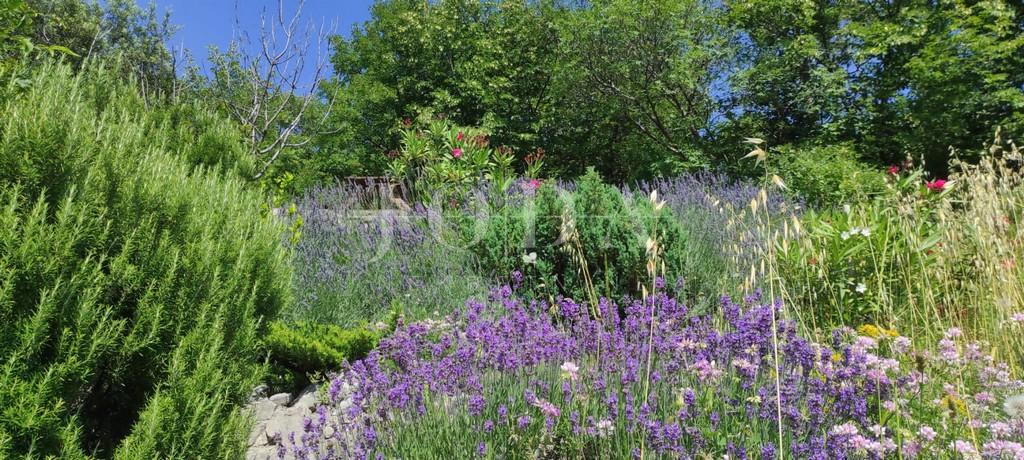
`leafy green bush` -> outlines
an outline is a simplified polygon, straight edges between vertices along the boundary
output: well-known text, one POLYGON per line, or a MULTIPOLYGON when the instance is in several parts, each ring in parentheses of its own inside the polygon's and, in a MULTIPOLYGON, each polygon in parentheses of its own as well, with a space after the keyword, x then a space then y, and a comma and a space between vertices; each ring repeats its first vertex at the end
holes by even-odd
MULTIPOLYGON (((261 196, 220 167, 193 166, 183 159, 204 141, 171 130, 165 120, 156 119, 130 85, 119 83, 116 73, 92 66, 77 74, 63 65, 46 65, 36 71, 27 88, 5 87, 0 110, 0 458, 58 456, 62 458, 238 458, 244 453, 248 422, 237 409, 266 370, 257 358, 264 320, 275 317, 289 300, 290 271, 286 252, 281 249, 282 225, 260 214, 261 196)), ((236 141, 223 132, 207 141, 229 147, 236 141)))
POLYGON ((577 181, 574 191, 558 189, 550 184, 541 185, 533 197, 528 197, 520 204, 508 204, 491 216, 481 239, 473 248, 485 268, 501 277, 520 269, 528 283, 526 288, 551 297, 562 295, 578 299, 590 299, 592 294, 616 298, 623 295, 640 293, 640 283, 647 281, 645 244, 648 238, 655 237, 661 246, 665 261, 664 274, 670 279, 685 275, 687 268, 687 233, 667 208, 655 213, 649 199, 624 195, 618 188, 603 183, 599 175, 593 169, 577 181))
POLYGON ((463 197, 466 190, 485 180, 489 181, 497 190, 505 191, 512 182, 512 156, 510 150, 503 148, 494 149, 489 146, 488 131, 479 128, 455 126, 442 117, 435 117, 429 112, 423 112, 416 123, 409 121, 403 124, 400 134, 401 144, 389 166, 389 174, 400 180, 405 180, 419 201, 428 202, 438 199, 446 200, 463 197))
POLYGON ((264 340, 273 362, 299 373, 321 373, 337 370, 343 362, 362 358, 375 347, 378 341, 392 326, 364 326, 347 329, 335 325, 307 322, 288 323, 277 321, 270 324, 269 333, 264 340))
POLYGON ((781 146, 773 149, 768 156, 769 170, 780 176, 791 191, 806 200, 809 204, 823 206, 833 206, 859 201, 884 192, 886 183, 884 172, 860 162, 856 152, 847 145, 839 144, 828 146, 815 146, 801 147, 790 145, 781 146))

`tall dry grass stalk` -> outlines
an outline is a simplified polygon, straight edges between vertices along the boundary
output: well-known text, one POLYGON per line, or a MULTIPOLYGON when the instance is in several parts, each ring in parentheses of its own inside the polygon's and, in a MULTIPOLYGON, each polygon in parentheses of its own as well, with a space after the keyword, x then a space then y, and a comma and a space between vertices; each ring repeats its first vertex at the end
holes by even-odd
MULTIPOLYGON (((821 336, 837 326, 883 325, 917 341, 936 341, 949 327, 960 327, 968 337, 993 344, 997 360, 1007 361, 1017 373, 1024 363, 1024 273, 1020 265, 1024 252, 1022 200, 1024 196, 1021 150, 1013 143, 1001 140, 1000 133, 977 163, 953 161, 949 180, 942 191, 926 189, 918 172, 893 181, 892 193, 864 202, 851 203, 843 209, 814 212, 780 223, 758 210, 762 202, 752 202, 749 209, 732 213, 753 213, 758 231, 771 243, 760 246, 758 258, 738 288, 747 293, 760 286, 786 303, 785 314, 792 314, 807 332, 821 336)), ((729 221, 750 221, 737 216, 729 221)))

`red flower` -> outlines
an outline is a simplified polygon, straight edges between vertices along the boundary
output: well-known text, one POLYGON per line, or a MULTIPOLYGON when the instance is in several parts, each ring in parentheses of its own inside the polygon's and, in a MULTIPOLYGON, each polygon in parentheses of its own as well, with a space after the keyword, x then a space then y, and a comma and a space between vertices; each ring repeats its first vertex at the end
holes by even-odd
POLYGON ((457 159, 461 157, 462 155, 462 149, 458 148, 454 148, 453 150, 452 148, 452 156, 457 159))
POLYGON ((459 131, 456 137, 457 142, 458 141, 462 141, 464 137, 464 136, 463 132, 459 131))
POLYGON ((925 184, 927 189, 934 192, 938 192, 943 191, 947 183, 947 181, 943 179, 937 179, 935 180, 929 181, 925 184))
POLYGON ((894 176, 899 175, 900 171, 900 170, 899 166, 893 165, 887 168, 887 170, 888 174, 894 176))

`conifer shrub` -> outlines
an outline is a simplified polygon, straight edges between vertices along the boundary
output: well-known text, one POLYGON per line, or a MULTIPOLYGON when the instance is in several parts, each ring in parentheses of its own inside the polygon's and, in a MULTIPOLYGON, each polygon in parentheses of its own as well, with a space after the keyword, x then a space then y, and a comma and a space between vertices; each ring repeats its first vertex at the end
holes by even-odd
POLYGON ((332 324, 307 321, 274 321, 270 323, 268 333, 263 341, 270 358, 271 370, 271 383, 274 391, 295 392, 318 378, 322 378, 335 371, 345 363, 362 359, 385 337, 398 325, 400 315, 397 310, 392 310, 386 322, 382 321, 371 324, 367 323, 355 327, 345 328, 332 324))
POLYGON ((688 233, 668 211, 654 214, 648 198, 625 194, 616 187, 604 183, 599 175, 592 170, 576 182, 572 190, 557 187, 549 183, 538 186, 525 197, 499 209, 490 216, 481 237, 473 247, 483 266, 499 277, 517 271, 523 275, 526 288, 549 299, 559 295, 579 299, 589 299, 592 294, 614 298, 640 294, 640 284, 647 275, 645 242, 657 233, 667 255, 663 271, 672 279, 688 274, 686 260, 688 233))
POLYGON ((283 227, 260 212, 262 197, 238 178, 233 165, 222 160, 194 162, 197 149, 238 148, 226 124, 205 111, 188 129, 165 118, 168 108, 147 108, 132 86, 97 65, 76 73, 62 65, 45 65, 25 85, 0 87, 0 228, 0 457, 121 458, 239 458, 244 452, 249 422, 237 408, 266 371, 258 344, 267 320, 276 316, 289 300, 290 267, 281 243, 283 227))

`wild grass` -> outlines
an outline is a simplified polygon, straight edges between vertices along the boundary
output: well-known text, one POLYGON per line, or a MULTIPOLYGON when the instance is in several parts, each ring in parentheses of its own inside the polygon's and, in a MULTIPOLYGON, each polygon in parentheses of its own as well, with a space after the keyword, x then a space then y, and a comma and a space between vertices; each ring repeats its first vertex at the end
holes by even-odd
POLYGON ((1020 333, 1024 323, 1024 273, 1019 265, 1024 249, 1021 230, 1023 187, 1019 148, 997 137, 977 164, 954 162, 948 181, 926 180, 917 169, 893 169, 886 192, 874 198, 847 203, 842 207, 811 211, 769 231, 766 218, 759 222, 772 244, 752 266, 743 288, 750 290, 757 282, 767 283, 790 307, 786 315, 799 321, 806 331, 820 331, 841 325, 856 327, 867 324, 893 329, 910 337, 937 341, 950 326, 962 329, 970 338, 991 343, 996 358, 1010 363, 1017 373, 1024 362, 1024 342, 1020 333))

